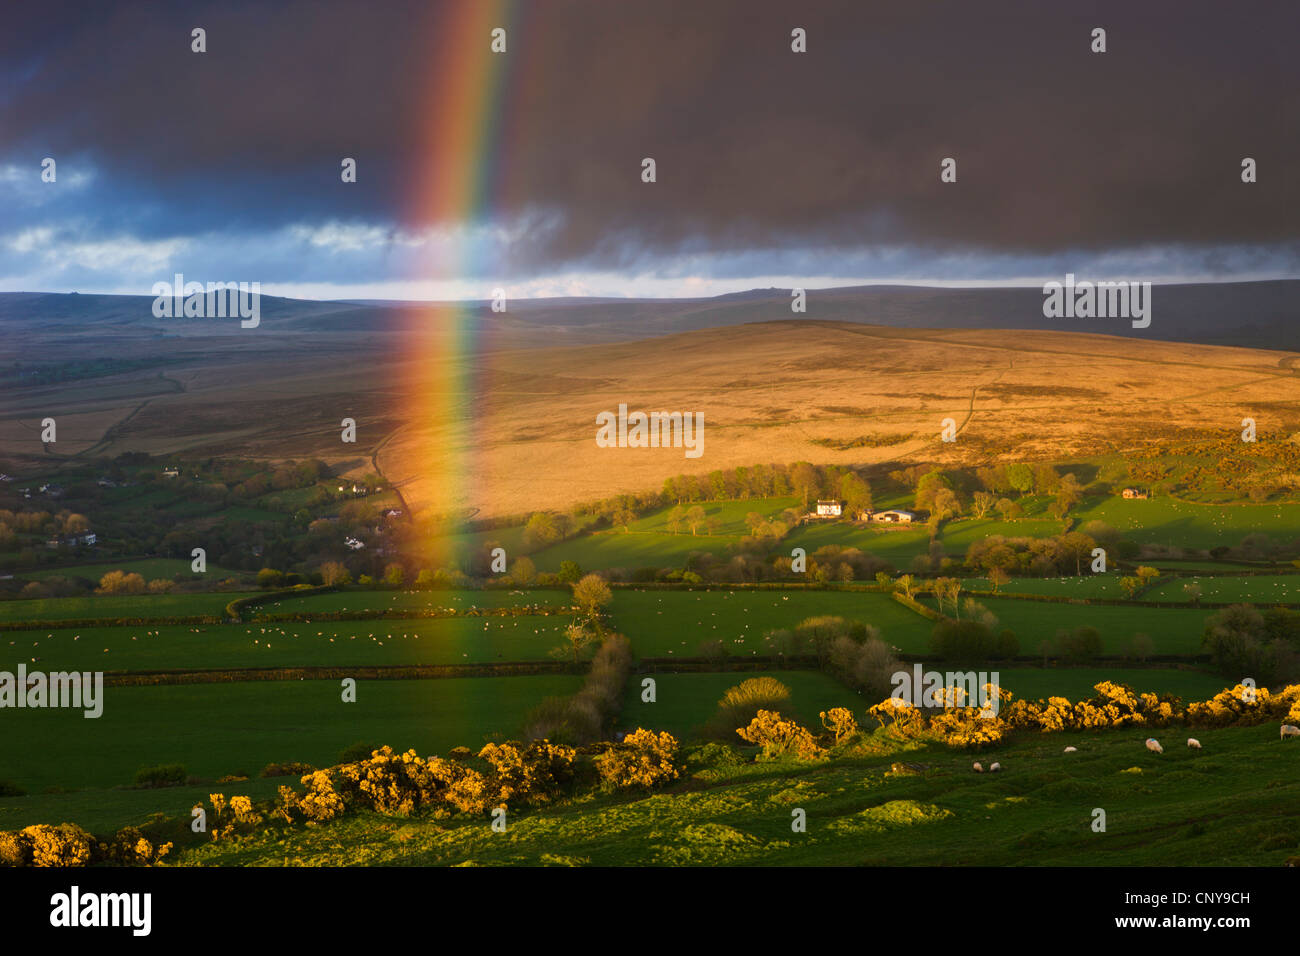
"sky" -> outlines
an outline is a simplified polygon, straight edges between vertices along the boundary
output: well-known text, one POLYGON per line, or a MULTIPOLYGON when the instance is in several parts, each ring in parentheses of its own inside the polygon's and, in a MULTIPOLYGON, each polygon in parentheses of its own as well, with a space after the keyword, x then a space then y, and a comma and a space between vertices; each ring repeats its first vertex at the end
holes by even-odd
POLYGON ((1293 55, 1300 5, 1269 2, 839 2, 526 0, 176 3, 32 3, 7 11, 0 39, 0 291, 148 293, 157 281, 258 281, 266 293, 318 298, 460 299, 507 295, 698 296, 756 288, 898 282, 925 284, 1037 284, 1072 273, 1089 278, 1188 281, 1300 277, 1300 58, 1293 55), (357 160, 357 182, 341 181, 343 158, 357 160), (1257 161, 1257 182, 1241 182, 1244 157, 1257 161), (956 159, 956 182, 940 181, 943 159, 956 159), (193 28, 206 30, 206 53, 191 50, 193 28), (1091 51, 1095 27, 1106 29, 1106 53, 1091 51), (505 53, 490 50, 495 26, 505 29, 505 53), (791 50, 793 29, 806 31, 806 53, 791 50), (643 159, 655 159, 656 182, 643 182, 643 159), (45 158, 55 159, 55 182, 41 180, 45 158))

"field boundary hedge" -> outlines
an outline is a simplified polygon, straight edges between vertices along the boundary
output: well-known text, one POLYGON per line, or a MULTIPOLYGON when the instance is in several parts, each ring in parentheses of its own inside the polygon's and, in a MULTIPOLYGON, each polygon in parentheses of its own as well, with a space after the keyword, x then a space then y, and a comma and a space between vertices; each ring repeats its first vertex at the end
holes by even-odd
POLYGON ((936 622, 946 620, 945 616, 935 610, 924 605, 899 591, 894 591, 890 596, 896 601, 919 615, 936 622))
POLYGON ((225 618, 218 615, 197 615, 193 616, 175 616, 119 618, 95 618, 0 622, 0 632, 20 630, 53 630, 77 628, 165 625, 193 625, 197 624, 214 625, 225 623, 225 618))
POLYGON ((1262 607, 1283 607, 1291 609, 1300 608, 1300 603, 1294 602, 1250 601, 1219 602, 1207 601, 1196 602, 1184 601, 1160 601, 1136 599, 1106 598, 1091 598, 1070 596, 1001 592, 994 592, 986 590, 969 590, 961 593, 985 598, 1031 601, 1091 606, 1139 607, 1181 609, 1222 609, 1241 604, 1251 604, 1262 607))
POLYGON ((244 610, 271 601, 287 597, 306 596, 332 592, 338 590, 336 586, 328 585, 319 586, 299 586, 292 588, 269 591, 264 594, 255 594, 229 602, 226 606, 225 610, 227 617, 235 621, 242 621, 244 610))

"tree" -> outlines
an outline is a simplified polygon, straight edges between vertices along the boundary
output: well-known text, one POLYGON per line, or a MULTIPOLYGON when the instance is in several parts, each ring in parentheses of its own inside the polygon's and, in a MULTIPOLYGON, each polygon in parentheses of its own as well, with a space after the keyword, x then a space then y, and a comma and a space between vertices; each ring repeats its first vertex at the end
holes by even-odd
POLYGON ((839 488, 840 497, 845 501, 847 511, 851 516, 872 509, 873 501, 870 488, 864 479, 854 472, 848 472, 841 478, 839 488))
POLYGON ((560 563, 558 577, 561 582, 567 584, 573 584, 579 581, 582 576, 581 568, 577 563, 571 560, 565 560, 560 563))
POLYGON ((807 462, 797 462, 790 468, 790 478, 795 494, 802 497, 804 510, 807 511, 811 495, 820 493, 820 478, 815 467, 807 462))
POLYGON ((113 570, 102 576, 97 593, 106 594, 137 594, 144 593, 147 588, 146 582, 142 575, 135 573, 129 573, 122 570, 113 570))
POLYGON ((685 519, 685 512, 680 503, 674 505, 667 515, 666 522, 669 531, 673 534, 678 534, 685 519))
POLYGON ((703 507, 699 505, 693 505, 686 514, 686 520, 691 530, 692 536, 696 535, 700 526, 706 522, 706 513, 703 507))
POLYGON ((1131 599, 1141 586, 1141 581, 1137 577, 1131 576, 1125 576, 1120 578, 1120 585, 1126 596, 1131 599))
POLYGON ((913 598, 915 587, 915 581, 911 575, 901 575, 895 582, 897 588, 909 599, 913 598))
POLYGON ((1145 662, 1155 651, 1154 641, 1145 633, 1136 633, 1133 638, 1130 645, 1130 649, 1132 654, 1135 659, 1141 662, 1145 662))
POLYGON ((1034 485, 1036 493, 1044 495, 1053 494, 1057 491, 1061 482, 1061 477, 1053 466, 1049 464, 1041 464, 1034 469, 1034 485))
POLYGON ((924 511, 934 510, 936 493, 941 489, 951 490, 948 482, 941 470, 935 469, 921 476, 917 482, 914 499, 916 509, 924 511))
POLYGON ((523 534, 524 542, 531 547, 543 547, 558 542, 563 536, 559 525, 554 515, 540 512, 532 515, 526 525, 523 534))
POLYGON ((986 573, 991 586, 995 594, 999 591, 1000 587, 1006 584, 1009 579, 1007 572, 1000 567, 995 566, 986 573))
POLYGON ((350 584, 352 579, 349 571, 342 563, 331 561, 322 565, 320 571, 324 584, 328 586, 345 586, 350 584))
POLYGON ((1091 660, 1100 654, 1103 648, 1103 642, 1099 631, 1094 627, 1083 625, 1070 630, 1062 629, 1057 631, 1057 643, 1063 655, 1072 660, 1077 661, 1091 660))
POLYGON ((574 599, 580 610, 588 619, 594 619, 599 615, 602 608, 612 600, 612 593, 606 582, 598 574, 590 573, 573 585, 574 599))
POLYGON ((1082 487, 1073 473, 1068 473, 1061 478, 1056 493, 1056 506, 1060 515, 1064 516, 1082 498, 1082 487))
POLYGON ((401 564, 395 562, 388 564, 385 568, 383 578, 383 582, 387 587, 395 589, 401 588, 405 580, 405 570, 401 564))
POLYGON ((574 622, 565 627, 563 634, 565 642, 551 651, 552 656, 560 658, 570 657, 573 663, 577 664, 584 652, 597 641, 596 635, 590 632, 580 622, 574 622))
POLYGON ((1022 494, 1029 492, 1034 487, 1034 477, 1033 470, 1026 464, 1013 464, 1006 467, 1006 478, 1012 489, 1022 494))
POLYGON ((1141 566, 1136 569, 1136 574, 1144 587, 1148 586, 1153 582, 1160 577, 1160 572, 1155 568, 1147 566, 1141 566))
POLYGON ((616 506, 611 515, 611 520, 612 524, 623 527, 625 533, 629 532, 631 523, 636 520, 637 514, 635 510, 626 504, 621 504, 616 506))
POLYGON ((960 618, 959 603, 959 594, 963 584, 958 578, 945 577, 934 580, 934 592, 941 615, 945 605, 949 603, 953 605, 954 617, 960 618))
POLYGON ((983 519, 996 507, 998 499, 994 494, 984 491, 979 491, 974 494, 972 501, 972 510, 975 517, 983 519))
POLYGON ((1183 585, 1183 589, 1190 602, 1198 605, 1202 595, 1202 589, 1200 585, 1194 582, 1183 585))
POLYGON ((1085 559, 1090 558, 1093 550, 1096 546, 1095 540, 1080 532, 1070 532, 1060 537, 1062 552, 1066 558, 1073 558, 1076 565, 1076 575, 1082 575, 1082 565, 1085 559))
POLYGON ((943 521, 956 516, 960 513, 960 502, 955 492, 945 486, 935 490, 930 503, 931 520, 936 523, 943 521))
POLYGON ((268 589, 280 586, 283 580, 284 576, 282 572, 276 569, 265 567, 258 571, 257 576, 257 583, 259 587, 268 589))
POLYGON ((533 561, 528 556, 519 556, 513 561, 509 577, 513 583, 521 587, 525 587, 532 584, 537 579, 537 570, 533 561))

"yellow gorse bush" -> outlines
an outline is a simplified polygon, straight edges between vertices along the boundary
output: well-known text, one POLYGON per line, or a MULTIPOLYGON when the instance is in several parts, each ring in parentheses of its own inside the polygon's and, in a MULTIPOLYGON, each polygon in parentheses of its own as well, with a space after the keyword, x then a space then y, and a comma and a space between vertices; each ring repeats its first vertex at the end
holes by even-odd
POLYGON ((676 761, 679 742, 669 733, 638 728, 635 732, 627 735, 621 743, 612 744, 594 760, 603 785, 615 790, 643 789, 649 790, 677 779, 679 771, 676 761))
POLYGON ((834 735, 835 743, 840 743, 856 734, 858 730, 858 725, 850 710, 841 706, 819 714, 823 727, 834 735))
POLYGON ((741 728, 736 731, 741 738, 762 747, 761 759, 774 759, 789 756, 802 760, 816 759, 825 753, 809 731, 792 720, 785 719, 776 711, 760 710, 747 727, 741 728))

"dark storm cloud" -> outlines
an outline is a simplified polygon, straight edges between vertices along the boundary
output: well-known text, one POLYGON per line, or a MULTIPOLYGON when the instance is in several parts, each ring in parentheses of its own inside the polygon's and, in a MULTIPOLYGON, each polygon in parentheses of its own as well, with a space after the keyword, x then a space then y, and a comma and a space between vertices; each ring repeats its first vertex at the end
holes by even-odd
MULTIPOLYGON (((516 268, 629 267, 673 254, 876 244, 1023 255, 1170 244, 1217 246, 1286 245, 1299 235, 1295 178, 1300 152, 1296 5, 1276 3, 945 3, 573 2, 518 3, 511 25, 508 80, 490 213, 505 218, 540 210, 551 224, 511 253, 516 268), (1238 176, 1242 156, 1259 160, 1259 183, 1245 187, 1238 176), (939 161, 950 155, 959 162, 956 185, 939 183, 939 161), (808 30, 808 54, 790 53, 790 29, 808 30), (1108 53, 1089 52, 1092 27, 1108 30, 1108 53), (656 158, 659 182, 640 183, 640 160, 656 158)), ((141 238, 345 219, 424 226, 414 196, 430 169, 456 161, 427 140, 439 126, 430 89, 448 55, 445 5, 434 3, 229 3, 34 5, 21 7, 0 41, 0 162, 30 166, 46 155, 81 158, 96 175, 76 213, 105 229, 125 222, 141 238), (359 158, 360 183, 342 189, 337 164, 343 155, 359 158), (193 26, 208 30, 208 54, 188 51, 193 26)), ((34 223, 49 212, 30 207, 5 217, 34 223)))

